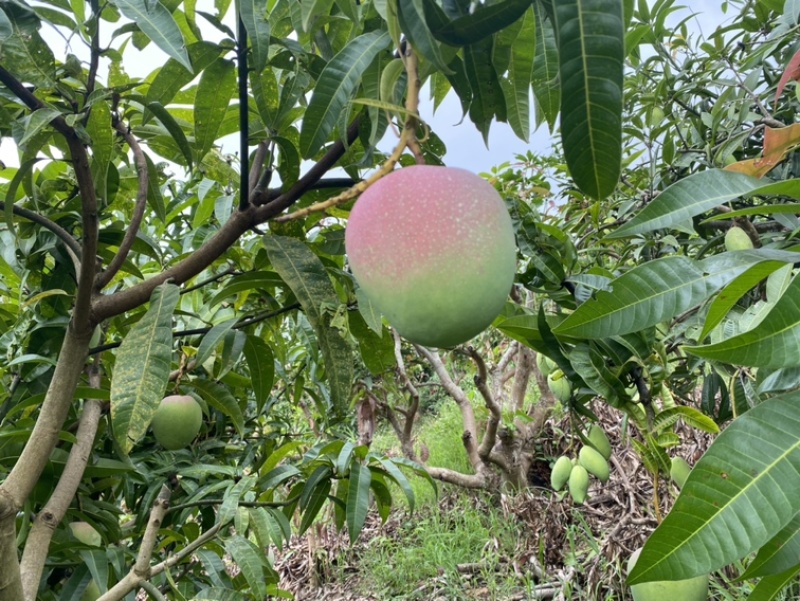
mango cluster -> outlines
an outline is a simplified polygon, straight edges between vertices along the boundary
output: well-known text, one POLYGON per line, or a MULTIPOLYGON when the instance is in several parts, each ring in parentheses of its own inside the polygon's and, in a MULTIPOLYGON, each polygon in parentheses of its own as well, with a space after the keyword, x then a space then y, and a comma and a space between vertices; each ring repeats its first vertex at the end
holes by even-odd
POLYGON ((582 504, 587 500, 591 474, 603 483, 607 482, 610 476, 610 470, 608 460, 611 454, 611 447, 607 437, 602 429, 596 425, 592 425, 587 435, 588 444, 583 446, 580 450, 576 459, 563 455, 557 459, 551 472, 551 484, 554 490, 559 491, 566 485, 573 500, 576 504, 582 504))

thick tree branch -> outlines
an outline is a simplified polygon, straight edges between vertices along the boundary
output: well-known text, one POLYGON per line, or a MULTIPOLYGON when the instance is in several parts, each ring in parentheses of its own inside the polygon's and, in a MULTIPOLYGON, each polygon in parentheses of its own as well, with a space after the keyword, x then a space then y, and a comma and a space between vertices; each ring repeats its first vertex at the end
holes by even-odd
POLYGON ((533 366, 533 359, 532 352, 526 347, 519 345, 516 364, 516 368, 514 372, 514 379, 511 394, 511 404, 515 411, 520 411, 523 409, 531 373, 533 366))
POLYGON ((124 123, 117 121, 114 126, 118 133, 124 137, 134 155, 138 181, 138 188, 133 215, 117 252, 110 263, 107 269, 96 275, 95 288, 98 292, 108 285, 124 264, 135 241, 145 213, 149 183, 149 176, 145 154, 135 138, 128 130, 124 123))
POLYGON ((502 414, 501 409, 491 392, 488 385, 488 372, 486 364, 482 357, 472 346, 468 346, 466 351, 477 367, 478 372, 474 377, 474 382, 484 400, 485 405, 489 411, 489 416, 484 434, 483 439, 478 450, 478 455, 482 460, 486 461, 490 455, 496 443, 496 439, 498 427, 502 419, 502 414))
MULTIPOLYGON (((63 518, 77 491, 89 460, 102 412, 102 401, 86 399, 76 435, 76 442, 72 447, 63 472, 54 491, 45 506, 36 516, 26 542, 20 565, 21 576, 26 600, 35 601, 53 533, 63 518)), ((100 373, 96 362, 90 369, 90 385, 95 388, 100 388, 100 373)))
POLYGON ((395 357, 403 386, 409 393, 411 400, 408 410, 405 414, 405 421, 403 429, 401 433, 401 443, 408 440, 408 446, 411 452, 411 455, 415 456, 412 443, 413 437, 413 427, 419 407, 420 397, 419 391, 412 382, 407 373, 403 359, 401 346, 402 342, 400 337, 396 330, 392 327, 392 332, 394 340, 394 349, 395 357))
POLYGON ((488 483, 486 477, 482 474, 465 474, 447 468, 433 467, 425 467, 431 477, 438 480, 465 488, 474 489, 486 489, 488 483))

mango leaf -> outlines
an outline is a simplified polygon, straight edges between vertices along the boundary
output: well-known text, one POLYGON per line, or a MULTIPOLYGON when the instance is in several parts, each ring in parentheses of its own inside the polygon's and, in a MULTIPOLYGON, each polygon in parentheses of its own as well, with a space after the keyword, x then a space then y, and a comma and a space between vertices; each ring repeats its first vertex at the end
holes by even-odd
POLYGON ((624 385, 614 373, 606 366, 605 359, 602 354, 588 344, 580 342, 569 354, 569 359, 572 366, 577 373, 594 392, 603 397, 608 404, 614 407, 621 407, 629 398, 624 385))
POLYGON ((228 333, 237 324, 237 319, 234 318, 213 326, 204 336, 198 348, 195 360, 198 365, 203 365, 212 355, 228 333))
POLYGON ((218 58, 204 70, 198 85, 194 110, 195 144, 198 160, 202 160, 211 148, 218 135, 219 130, 227 112, 228 106, 236 87, 236 74, 233 62, 226 59, 218 58))
MULTIPOLYGON (((479 41, 507 27, 516 21, 531 5, 530 0, 506 0, 493 4, 477 4, 473 12, 467 14, 434 26, 428 17, 429 13, 433 13, 437 10, 441 11, 434 0, 423 0, 423 5, 426 18, 431 27, 431 32, 436 39, 453 46, 466 46, 479 41)), ((526 44, 530 44, 531 40, 526 40, 526 44)))
POLYGON ((323 312, 323 305, 339 305, 338 296, 323 265, 317 256, 302 241, 292 238, 273 235, 264 236, 264 243, 271 263, 295 294, 316 333, 324 359, 329 383, 331 401, 335 412, 341 415, 349 402, 353 378, 353 363, 352 352, 348 343, 336 328, 330 326, 330 315, 323 312))
POLYGON ((793 124, 787 127, 775 128, 769 126, 765 128, 762 154, 761 158, 740 161, 726 167, 726 171, 730 171, 747 174, 753 177, 760 178, 764 176, 776 166, 783 161, 787 154, 796 148, 800 142, 800 124, 793 124))
MULTIPOLYGON (((177 60, 171 58, 158 70, 147 91, 145 104, 148 105, 152 102, 157 102, 166 107, 179 91, 195 77, 195 73, 177 60)), ((220 47, 209 42, 198 42, 188 46, 188 51, 191 61, 198 73, 218 57, 221 51, 220 47)), ((149 113, 145 113, 143 120, 146 124, 149 113)))
POLYGON ((669 427, 681 419, 687 424, 701 431, 713 434, 719 433, 719 427, 711 418, 694 408, 686 406, 674 406, 662 411, 654 418, 653 425, 654 430, 663 430, 669 427))
POLYGON ((56 75, 54 54, 51 49, 38 32, 41 22, 34 12, 17 4, 5 2, 0 10, 0 63, 16 76, 19 80, 32 83, 38 88, 45 90, 54 88, 56 75))
POLYGON ((800 415, 797 410, 800 394, 796 393, 772 398, 758 405, 737 419, 723 431, 692 470, 671 512, 650 537, 634 569, 629 576, 628 583, 667 580, 681 580, 708 573, 731 563, 763 546, 791 522, 800 509, 800 415))
POLYGON ((18 143, 19 147, 23 147, 54 119, 61 116, 60 112, 53 108, 41 108, 34 111, 27 119, 23 134, 18 143))
POLYGON ((237 401, 225 386, 212 381, 199 378, 184 382, 183 385, 191 387, 196 390, 203 400, 211 406, 230 418, 233 424, 240 436, 244 435, 244 417, 241 409, 237 401))
POLYGON ((248 335, 244 347, 244 353, 249 369, 252 385, 257 407, 260 412, 270 393, 273 385, 275 368, 272 348, 260 338, 252 335, 248 335))
POLYGON ((800 564, 778 575, 763 577, 747 598, 747 601, 771 601, 776 598, 780 591, 785 587, 796 580, 796 578, 800 572, 800 564))
POLYGON ((668 320, 700 304, 741 271, 741 267, 711 274, 706 273, 699 268, 698 264, 683 256, 670 256, 639 265, 612 281, 610 291, 600 290, 590 299, 582 304, 560 324, 553 329, 557 335, 594 339, 611 337, 638 331, 668 320))
MULTIPOLYGON (((187 165, 191 170, 193 163, 193 157, 191 147, 183 131, 174 118, 159 102, 154 101, 147 104, 147 108, 161 123, 170 134, 186 160, 187 165)), ((106 106, 105 103, 100 103, 101 106, 106 106)))
POLYGON ((610 234, 608 238, 622 238, 683 224, 692 218, 729 201, 752 192, 764 185, 760 180, 741 174, 716 169, 712 169, 694 174, 671 185, 657 196, 631 220, 610 234))
MULTIPOLYGON (((434 37, 426 22, 423 0, 396 0, 400 28, 412 45, 426 60, 431 62, 439 71, 449 75, 452 71, 445 60, 438 42, 434 37)), ((395 0, 389 0, 390 6, 395 0)))
POLYGON ((554 26, 550 20, 545 18, 545 11, 541 4, 536 2, 533 6, 536 33, 533 69, 531 76, 531 82, 537 107, 536 120, 537 124, 546 121, 552 133, 559 113, 561 101, 561 89, 558 70, 558 48, 554 26))
POLYGON ((257 0, 237 0, 238 14, 247 32, 252 52, 252 60, 250 66, 256 73, 262 72, 267 64, 271 29, 266 13, 266 7, 264 3, 257 0))
POLYGON ((508 114, 508 121, 517 136, 527 142, 530 134, 530 91, 534 70, 536 44, 530 43, 537 38, 534 9, 530 8, 522 16, 522 23, 515 41, 511 47, 511 54, 508 69, 508 78, 499 80, 504 93, 508 114))
POLYGON ((553 4, 557 34, 561 88, 561 126, 565 158, 574 182, 585 193, 601 201, 616 188, 621 169, 622 101, 622 81, 624 53, 623 9, 621 0, 560 0, 553 4))
POLYGON ((225 493, 223 497, 223 501, 217 513, 217 523, 226 524, 232 520, 238 511, 239 504, 241 497, 255 486, 257 479, 256 475, 247 475, 237 482, 234 483, 225 493))
POLYGON ((798 566, 798 560, 800 556, 800 512, 785 527, 760 549, 757 555, 740 578, 745 579, 779 574, 798 566))
POLYGON ((111 163, 115 136, 112 126, 112 117, 109 105, 105 102, 93 103, 90 116, 86 126, 87 132, 91 138, 92 158, 92 173, 96 189, 102 198, 109 198, 107 193, 108 187, 107 183, 109 168, 111 163))
POLYGON ((172 284, 164 284, 154 289, 150 301, 150 306, 143 318, 131 328, 123 340, 117 352, 110 390, 111 418, 115 437, 122 451, 127 454, 136 442, 143 437, 166 390, 171 366, 172 346, 172 315, 179 299, 179 288, 172 284))
POLYGON ((346 519, 348 528, 348 532, 351 543, 355 542, 364 525, 368 511, 369 505, 370 493, 371 473, 369 468, 357 462, 352 462, 350 466, 350 470, 346 511, 346 519))
POLYGON ((148 180, 147 201, 148 205, 162 222, 166 222, 166 208, 163 197, 160 190, 159 183, 159 173, 157 169, 149 155, 145 153, 145 159, 147 164, 148 174, 148 180))
POLYGON ((381 465, 386 471, 388 475, 401 489, 405 494, 409 507, 409 511, 413 513, 415 506, 415 493, 409 481, 392 459, 386 459, 378 457, 377 459, 381 465))
POLYGON ((518 315, 510 317, 499 316, 492 325, 506 335, 513 339, 518 341, 535 350, 547 354, 547 347, 539 330, 538 325, 538 319, 536 315, 518 315))
POLYGON ((245 537, 237 534, 225 541, 225 549, 230 555, 241 572, 252 591, 252 599, 266 599, 266 580, 264 572, 264 552, 245 537))
POLYGON ((192 72, 192 65, 186 49, 186 43, 179 27, 170 11, 158 0, 112 0, 112 4, 116 6, 124 16, 134 22, 144 34, 169 56, 176 60, 188 70, 192 72))
POLYGON ((378 54, 390 46, 391 38, 387 32, 373 31, 357 37, 349 42, 324 68, 318 80, 302 122, 300 138, 300 149, 304 158, 312 158, 327 140, 357 87, 363 73, 378 54))
POLYGON ((685 351, 707 359, 738 365, 775 368, 796 366, 800 350, 800 276, 795 276, 784 294, 778 300, 768 314, 755 329, 745 332, 716 344, 700 346, 684 346, 685 351))
POLYGON ((489 39, 464 48, 464 67, 470 85, 472 98, 469 108, 469 114, 470 118, 482 134, 485 142, 488 146, 489 128, 496 117, 498 121, 507 121, 505 99, 500 84, 498 76, 492 61, 493 41, 489 39))

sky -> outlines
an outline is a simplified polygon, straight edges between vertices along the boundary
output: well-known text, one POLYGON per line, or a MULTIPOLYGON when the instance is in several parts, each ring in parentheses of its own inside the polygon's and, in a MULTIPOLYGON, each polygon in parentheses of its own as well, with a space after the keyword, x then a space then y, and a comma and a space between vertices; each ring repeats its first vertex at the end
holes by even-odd
MULTIPOLYGON (((542 154, 548 153, 552 145, 552 139, 546 124, 534 131, 533 113, 531 115, 531 139, 527 143, 516 136, 508 124, 496 122, 491 125, 488 147, 484 142, 482 135, 466 116, 462 121, 460 102, 453 92, 448 95, 434 114, 432 110, 432 101, 427 101, 427 90, 423 90, 421 97, 420 113, 446 145, 445 163, 450 166, 461 167, 476 172, 487 172, 493 167, 507 161, 513 161, 516 154, 523 154, 529 150, 542 154)), ((125 57, 125 68, 129 75, 144 77, 157 65, 166 61, 166 55, 151 43, 143 52, 137 51, 129 44, 125 57)), ((689 4, 696 15, 689 24, 701 31, 711 31, 726 18, 720 10, 721 0, 692 0, 689 4)), ((12 141, 4 140, 0 142, 0 159, 10 166, 18 164, 12 141)), ((46 28, 42 32, 58 56, 60 51, 68 51, 63 39, 46 28)), ((395 141, 389 133, 380 146, 385 149, 391 149, 395 141)), ((235 152, 238 142, 225 143, 224 151, 235 152)), ((675 20, 686 17, 688 9, 684 9, 673 15, 675 20)), ((198 10, 208 0, 200 0, 198 10)), ((207 36, 213 40, 213 31, 207 36)), ((70 51, 77 51, 78 45, 70 51)))

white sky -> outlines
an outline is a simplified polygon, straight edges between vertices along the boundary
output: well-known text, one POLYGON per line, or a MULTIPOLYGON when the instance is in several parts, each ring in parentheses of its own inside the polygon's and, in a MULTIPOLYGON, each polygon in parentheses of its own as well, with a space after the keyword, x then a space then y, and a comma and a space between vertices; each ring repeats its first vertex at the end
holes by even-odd
MULTIPOLYGON (((450 93, 436 112, 432 114, 432 101, 428 101, 427 89, 422 92, 420 112, 448 148, 444 160, 450 166, 462 167, 476 172, 487 171, 505 161, 513 161, 515 155, 524 153, 529 149, 539 153, 548 153, 552 140, 545 124, 535 132, 532 114, 530 143, 519 140, 507 124, 495 122, 491 125, 488 149, 480 133, 467 117, 461 120, 461 105, 454 93, 450 93)), ((142 53, 129 44, 124 55, 125 70, 130 76, 144 77, 157 65, 166 61, 167 56, 151 43, 142 53)), ((689 25, 695 25, 699 31, 711 31, 726 18, 720 11, 721 0, 691 0, 690 7, 697 15, 689 25)), ((12 140, 0 140, 0 159, 10 166, 19 165, 12 140)), ((43 33, 57 55, 67 51, 64 39, 45 27, 43 33)), ((197 9, 215 12, 210 0, 199 0, 197 9)), ((77 39, 72 51, 81 56, 82 45, 77 39)), ((684 9, 672 16, 676 20, 685 17, 688 9, 684 9)), ((391 148, 394 142, 387 137, 382 144, 382 148, 391 148)), ((217 32, 213 29, 203 34, 212 40, 217 32)), ((238 147, 234 141, 230 151, 234 152, 238 147)), ((110 30, 112 26, 104 24, 105 30, 110 30)), ((230 8, 228 17, 234 12, 230 8)))

